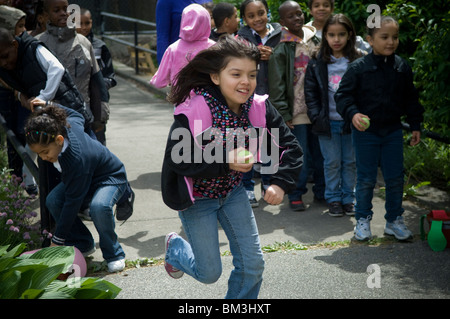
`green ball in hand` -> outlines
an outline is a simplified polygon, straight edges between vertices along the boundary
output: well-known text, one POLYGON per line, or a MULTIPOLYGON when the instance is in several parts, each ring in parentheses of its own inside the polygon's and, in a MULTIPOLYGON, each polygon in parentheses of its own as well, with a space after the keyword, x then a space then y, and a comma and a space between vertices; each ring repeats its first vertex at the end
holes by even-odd
POLYGON ((253 155, 250 151, 246 150, 243 150, 241 151, 237 154, 238 158, 244 158, 248 156, 252 156, 244 161, 246 162, 244 163, 251 163, 249 162, 253 160, 253 155))
POLYGON ((370 120, 368 118, 364 117, 363 119, 362 117, 362 122, 359 123, 365 128, 363 129, 367 130, 369 128, 370 124, 370 120))

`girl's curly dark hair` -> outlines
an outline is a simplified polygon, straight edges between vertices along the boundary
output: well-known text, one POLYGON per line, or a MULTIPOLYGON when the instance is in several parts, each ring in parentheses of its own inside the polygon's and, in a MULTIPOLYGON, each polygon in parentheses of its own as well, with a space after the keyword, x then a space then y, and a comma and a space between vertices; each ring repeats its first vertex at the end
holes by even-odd
POLYGON ((51 104, 34 111, 27 120, 25 127, 25 136, 27 144, 31 145, 36 144, 47 145, 55 141, 56 136, 61 135, 65 138, 67 137, 67 133, 66 128, 70 127, 66 120, 67 116, 66 112, 60 107, 51 104))

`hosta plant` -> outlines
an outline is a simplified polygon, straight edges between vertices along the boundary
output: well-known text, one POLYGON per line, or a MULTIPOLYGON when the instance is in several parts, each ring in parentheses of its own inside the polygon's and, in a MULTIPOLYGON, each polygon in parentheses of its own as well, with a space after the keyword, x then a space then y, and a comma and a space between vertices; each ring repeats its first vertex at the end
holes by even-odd
POLYGON ((22 254, 25 250, 26 244, 22 243, 9 250, 9 246, 0 246, 0 299, 114 299, 121 290, 121 289, 109 282, 100 278, 76 277, 76 273, 71 273, 75 256, 75 251, 73 247, 69 246, 61 246, 44 248, 32 254, 22 254))

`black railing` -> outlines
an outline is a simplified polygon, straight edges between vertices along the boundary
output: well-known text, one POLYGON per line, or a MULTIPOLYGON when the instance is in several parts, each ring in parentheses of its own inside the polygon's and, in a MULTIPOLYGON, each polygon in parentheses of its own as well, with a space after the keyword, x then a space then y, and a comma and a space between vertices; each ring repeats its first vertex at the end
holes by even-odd
POLYGON ((18 139, 12 130, 8 128, 6 121, 0 113, 0 127, 6 136, 9 141, 16 151, 35 179, 37 184, 39 181, 39 171, 37 166, 31 158, 22 144, 18 139))
MULTIPOLYGON (((154 50, 150 49, 139 46, 138 36, 140 32, 138 30, 138 24, 154 27, 156 30, 156 23, 138 19, 127 17, 102 11, 100 12, 101 20, 101 35, 102 39, 106 39, 128 46, 135 48, 135 70, 136 74, 139 74, 139 51, 144 51, 155 55, 158 53, 154 50), (130 22, 134 24, 134 43, 120 39, 116 37, 110 36, 114 32, 108 32, 104 30, 105 23, 104 22, 104 17, 107 17, 117 19, 124 21, 130 22)), ((156 31, 157 30, 146 32, 148 33, 156 34, 156 31)))
MULTIPOLYGON (((428 130, 422 129, 421 132, 422 136, 438 141, 443 143, 450 144, 450 138, 445 136, 443 136, 428 130)), ((410 131, 410 127, 409 124, 405 123, 402 123, 403 130, 410 131)))

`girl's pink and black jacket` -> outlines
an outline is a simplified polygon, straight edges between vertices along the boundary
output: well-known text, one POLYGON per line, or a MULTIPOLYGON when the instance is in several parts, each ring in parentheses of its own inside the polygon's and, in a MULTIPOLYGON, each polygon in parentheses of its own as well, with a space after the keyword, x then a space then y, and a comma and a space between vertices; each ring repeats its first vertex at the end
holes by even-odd
MULTIPOLYGON (((175 108, 174 120, 169 133, 163 162, 161 184, 163 201, 168 207, 179 211, 187 208, 194 204, 195 200, 193 189, 193 178, 213 178, 227 175, 230 171, 229 165, 226 161, 207 163, 203 160, 199 163, 195 163, 193 155, 202 152, 211 140, 202 140, 200 146, 198 137, 213 127, 212 115, 213 111, 205 100, 204 96, 193 93, 189 99, 175 108), (179 128, 186 129, 190 134, 190 150, 183 149, 183 152, 189 152, 190 161, 177 163, 172 159, 172 151, 178 147, 180 142, 179 138, 172 138, 172 133, 179 128)), ((264 133, 269 142, 263 144, 265 154, 271 154, 271 148, 276 147, 279 155, 278 162, 271 165, 277 165, 275 173, 271 175, 270 183, 277 185, 287 193, 293 190, 303 162, 303 152, 296 139, 278 112, 268 100, 267 95, 261 96, 255 94, 248 113, 248 118, 251 124, 259 133, 260 139, 264 133)), ((258 142, 258 155, 256 160, 260 161, 261 145, 258 142)))

